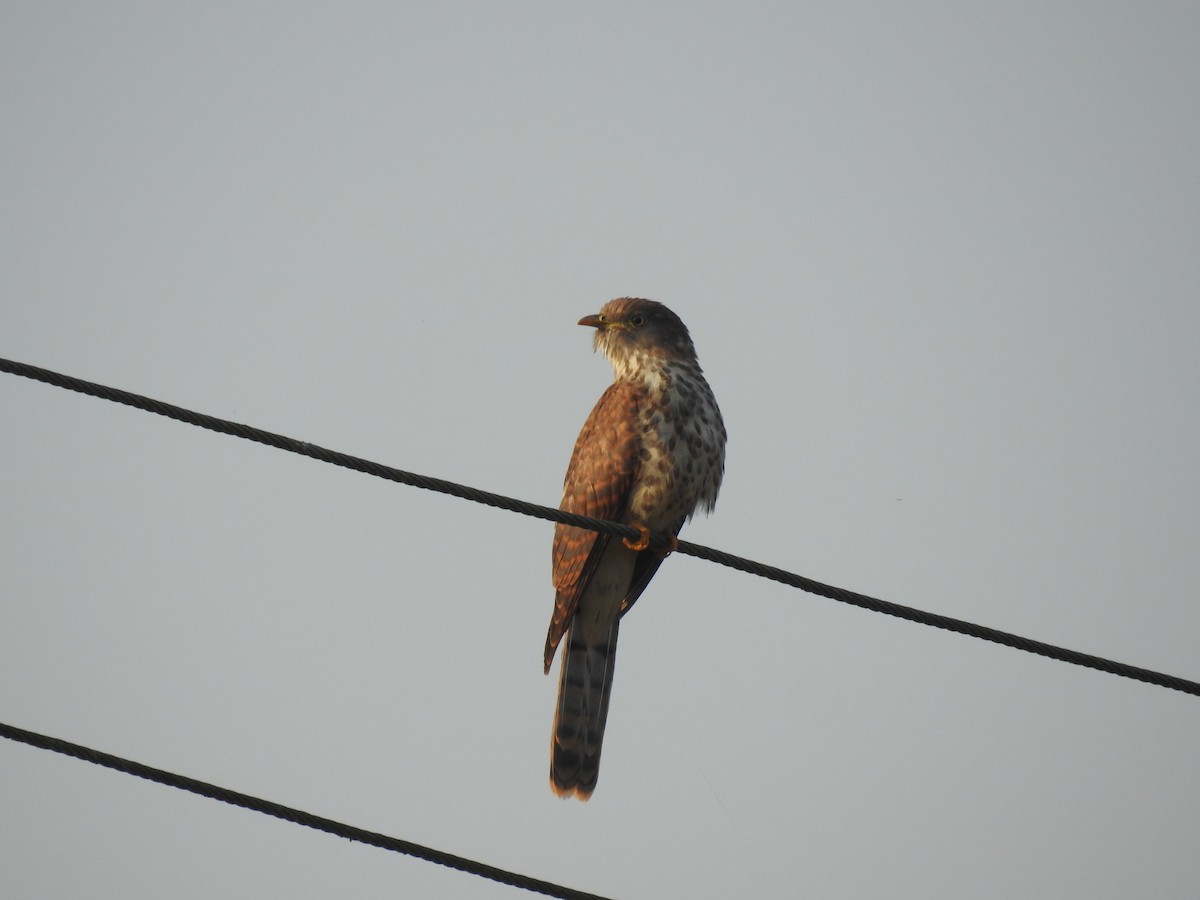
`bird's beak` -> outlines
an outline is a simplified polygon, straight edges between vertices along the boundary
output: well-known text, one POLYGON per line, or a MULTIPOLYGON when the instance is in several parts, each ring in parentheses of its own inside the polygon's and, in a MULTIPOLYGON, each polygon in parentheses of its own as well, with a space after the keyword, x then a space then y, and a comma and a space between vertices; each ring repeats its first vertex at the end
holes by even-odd
POLYGON ((603 327, 605 323, 601 316, 594 314, 586 316, 579 320, 578 325, 599 328, 603 327))

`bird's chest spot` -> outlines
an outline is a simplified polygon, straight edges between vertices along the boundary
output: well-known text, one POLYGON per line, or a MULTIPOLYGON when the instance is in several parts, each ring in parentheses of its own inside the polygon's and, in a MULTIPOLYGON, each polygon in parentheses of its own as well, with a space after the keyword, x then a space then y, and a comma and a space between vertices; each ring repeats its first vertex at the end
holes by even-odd
POLYGON ((639 474, 630 499, 629 511, 631 519, 645 524, 653 530, 674 528, 700 506, 710 507, 715 499, 723 468, 724 431, 711 393, 703 382, 696 384, 678 375, 664 378, 654 400, 643 408, 639 421, 641 445, 639 474))

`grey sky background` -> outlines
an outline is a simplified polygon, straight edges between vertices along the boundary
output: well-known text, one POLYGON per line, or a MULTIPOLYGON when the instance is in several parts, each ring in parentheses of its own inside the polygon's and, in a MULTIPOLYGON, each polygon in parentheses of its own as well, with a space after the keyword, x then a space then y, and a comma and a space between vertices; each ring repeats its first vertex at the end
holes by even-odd
MULTIPOLYGON (((363 4, 5 4, 0 7, 0 354, 412 470, 554 505, 576 432, 611 375, 576 321, 616 295, 663 300, 687 321, 731 432, 727 476, 715 516, 690 524, 684 537, 874 595, 1197 680, 1200 422, 1200 8, 1193 3, 363 4)), ((545 785, 555 676, 541 675, 541 651, 551 606, 549 524, 395 485, 10 376, 2 376, 0 720, 507 868, 615 897, 1194 897, 1200 874, 1200 700, 842 606, 686 557, 671 558, 624 626, 600 783, 591 804, 558 801, 545 785)), ((22 746, 0 741, 0 863, 7 896, 26 898, 512 897, 520 892, 22 746)))

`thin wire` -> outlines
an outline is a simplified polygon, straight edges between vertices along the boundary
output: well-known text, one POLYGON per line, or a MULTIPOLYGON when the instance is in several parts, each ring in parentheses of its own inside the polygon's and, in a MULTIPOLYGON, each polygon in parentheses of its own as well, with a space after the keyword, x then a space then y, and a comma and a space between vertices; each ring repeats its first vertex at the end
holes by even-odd
POLYGON ((269 801, 156 768, 62 740, 0 723, 0 736, 172 787, 375 847, 412 856, 460 871, 547 896, 572 900, 606 900, 596 895, 565 887, 400 839, 362 829, 269 801))
MULTIPOLYGON (((380 478, 477 502, 526 515, 632 539, 639 538, 639 531, 622 524, 582 516, 450 482, 400 470, 245 425, 209 416, 136 394, 82 380, 26 364, 0 359, 0 370, 42 382, 130 406, 207 429, 247 439, 380 478)), ((686 541, 678 541, 678 552, 774 581, 853 606, 996 643, 1038 655, 1194 695, 1200 697, 1200 683, 1038 641, 996 629, 886 601, 809 579, 788 571, 686 541)), ((662 535, 652 535, 652 544, 663 548, 667 543, 662 535)))

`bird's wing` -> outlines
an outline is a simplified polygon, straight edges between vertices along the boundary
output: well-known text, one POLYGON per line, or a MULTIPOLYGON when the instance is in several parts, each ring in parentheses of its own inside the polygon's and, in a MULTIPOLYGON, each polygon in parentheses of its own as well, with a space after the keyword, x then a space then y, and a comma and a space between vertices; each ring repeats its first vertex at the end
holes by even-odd
MULTIPOLYGON (((629 382, 615 382, 609 387, 593 409, 577 440, 565 479, 561 508, 565 511, 607 520, 618 520, 624 514, 640 462, 639 455, 638 410, 645 397, 645 388, 629 382)), ((556 649, 610 539, 609 535, 560 524, 556 526, 552 553, 553 581, 557 594, 545 648, 545 668, 548 673, 556 649)))

